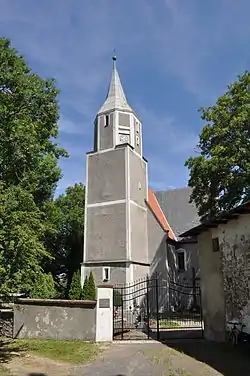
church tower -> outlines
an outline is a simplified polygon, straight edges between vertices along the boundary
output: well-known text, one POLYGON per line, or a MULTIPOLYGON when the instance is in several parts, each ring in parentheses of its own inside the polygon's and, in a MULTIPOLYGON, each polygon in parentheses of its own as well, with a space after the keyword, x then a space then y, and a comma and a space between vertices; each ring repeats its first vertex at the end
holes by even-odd
POLYGON ((94 151, 87 153, 86 169, 85 228, 83 260, 81 272, 82 284, 86 275, 92 270, 97 283, 121 284, 132 282, 146 275, 149 271, 147 220, 148 179, 147 170, 147 162, 143 157, 142 150, 142 125, 138 117, 127 101, 116 66, 116 57, 113 57, 113 69, 106 99, 97 114, 94 124, 94 151))

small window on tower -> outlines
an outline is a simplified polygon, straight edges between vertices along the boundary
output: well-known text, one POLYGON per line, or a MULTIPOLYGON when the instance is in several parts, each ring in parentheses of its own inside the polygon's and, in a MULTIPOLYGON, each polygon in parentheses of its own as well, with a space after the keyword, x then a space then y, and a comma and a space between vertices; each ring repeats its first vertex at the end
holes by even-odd
POLYGON ((106 115, 105 118, 105 127, 109 126, 109 115, 106 115))
POLYGON ((213 252, 219 252, 220 250, 219 241, 218 237, 216 237, 212 239, 212 242, 213 252))
POLYGON ((110 280, 110 267, 104 267, 103 270, 103 281, 107 282, 108 281, 110 280))
POLYGON ((139 136, 136 136, 136 145, 139 146, 140 144, 140 140, 139 136))
POLYGON ((136 132, 139 133, 140 131, 140 126, 139 122, 136 122, 136 132))

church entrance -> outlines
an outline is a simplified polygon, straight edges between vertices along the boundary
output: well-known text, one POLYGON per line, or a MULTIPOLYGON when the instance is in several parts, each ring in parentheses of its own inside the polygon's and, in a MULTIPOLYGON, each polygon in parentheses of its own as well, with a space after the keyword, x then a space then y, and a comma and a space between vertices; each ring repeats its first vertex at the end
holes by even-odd
POLYGON ((115 340, 142 340, 153 339, 161 341, 167 340, 171 338, 201 338, 203 335, 203 327, 200 286, 196 283, 179 283, 175 281, 164 279, 160 276, 154 276, 152 277, 146 277, 131 284, 120 286, 115 286, 113 296, 113 308, 114 312, 113 319, 113 331, 115 340))

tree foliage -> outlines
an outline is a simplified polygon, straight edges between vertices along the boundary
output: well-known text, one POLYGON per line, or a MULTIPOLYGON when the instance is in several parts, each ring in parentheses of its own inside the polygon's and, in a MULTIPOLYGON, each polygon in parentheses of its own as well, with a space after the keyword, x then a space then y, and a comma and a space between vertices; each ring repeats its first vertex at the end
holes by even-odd
POLYGON ((52 226, 48 222, 46 211, 46 205, 53 197, 57 182, 62 174, 58 164, 58 158, 68 155, 63 149, 59 148, 55 141, 58 135, 58 91, 53 80, 44 80, 30 70, 24 59, 15 49, 11 48, 9 39, 0 38, 0 225, 0 291, 5 292, 19 292, 23 290, 31 291, 32 287, 43 272, 43 260, 51 256, 45 244, 46 233, 52 226))
POLYGON ((83 184, 79 183, 67 188, 65 194, 59 196, 55 201, 48 204, 47 209, 48 216, 51 227, 48 231, 46 239, 47 248, 51 249, 54 259, 48 262, 46 270, 52 272, 55 278, 62 273, 66 274, 68 283, 67 292, 74 273, 78 269, 83 257, 84 225, 85 195, 85 188, 83 184))
POLYGON ((30 296, 32 298, 47 299, 51 299, 55 298, 56 294, 56 290, 55 285, 52 274, 50 273, 46 274, 44 273, 40 273, 31 291, 30 296))
POLYGON ((91 270, 89 277, 88 284, 88 299, 91 300, 95 300, 96 298, 96 287, 93 274, 91 270))
POLYGON ((78 269, 73 275, 73 277, 70 286, 69 293, 68 295, 70 300, 79 300, 82 298, 82 294, 81 279, 80 272, 78 269))
POLYGON ((41 264, 42 258, 50 256, 40 239, 44 232, 43 217, 41 211, 37 207, 31 194, 25 191, 19 186, 13 186, 6 188, 4 184, 0 184, 0 284, 2 292, 14 292, 20 289, 30 291, 37 277, 42 271, 41 264))
POLYGON ((95 300, 96 298, 96 287, 93 273, 91 271, 89 275, 90 276, 86 276, 85 279, 82 291, 82 300, 95 300))
POLYGON ((84 300, 88 300, 89 298, 89 279, 86 275, 82 291, 82 294, 81 299, 84 300))
POLYGON ((36 203, 41 204, 47 199, 52 198, 57 183, 61 175, 61 171, 58 165, 58 157, 67 155, 65 151, 57 146, 57 144, 52 140, 58 137, 58 126, 57 122, 59 117, 57 96, 59 91, 56 89, 54 80, 44 80, 30 70, 23 57, 19 55, 15 49, 11 48, 9 40, 4 38, 0 38, 0 122, 1 126, 0 133, 0 179, 5 182, 7 186, 14 185, 19 185, 33 195, 36 203))
POLYGON ((207 123, 202 130, 199 141, 198 148, 200 152, 199 156, 189 158, 186 163, 190 171, 189 186, 193 189, 191 197, 191 201, 195 203, 198 209, 200 215, 203 220, 216 216, 220 210, 230 210, 242 202, 250 199, 250 73, 246 72, 239 76, 237 81, 228 87, 228 91, 223 95, 219 97, 215 105, 205 108, 201 108, 201 118, 207 123))

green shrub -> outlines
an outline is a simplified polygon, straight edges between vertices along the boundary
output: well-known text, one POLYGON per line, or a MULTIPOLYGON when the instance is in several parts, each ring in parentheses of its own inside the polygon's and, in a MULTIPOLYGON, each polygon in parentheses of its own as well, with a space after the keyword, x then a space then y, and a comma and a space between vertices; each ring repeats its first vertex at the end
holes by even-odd
POLYGON ((68 296, 70 300, 79 300, 82 298, 82 294, 81 279, 80 272, 78 269, 73 275, 72 280, 71 282, 68 296))
POLYGON ((82 291, 82 294, 81 299, 84 300, 88 300, 89 298, 88 299, 89 293, 89 280, 87 276, 86 275, 82 291))
POLYGON ((90 272, 88 283, 88 299, 93 300, 97 299, 96 298, 96 287, 93 274, 94 273, 90 272))
POLYGON ((56 290, 54 281, 53 277, 51 273, 47 274, 43 274, 41 273, 38 277, 31 291, 30 292, 30 296, 31 298, 44 299, 52 299, 54 298, 56 294, 56 290))

